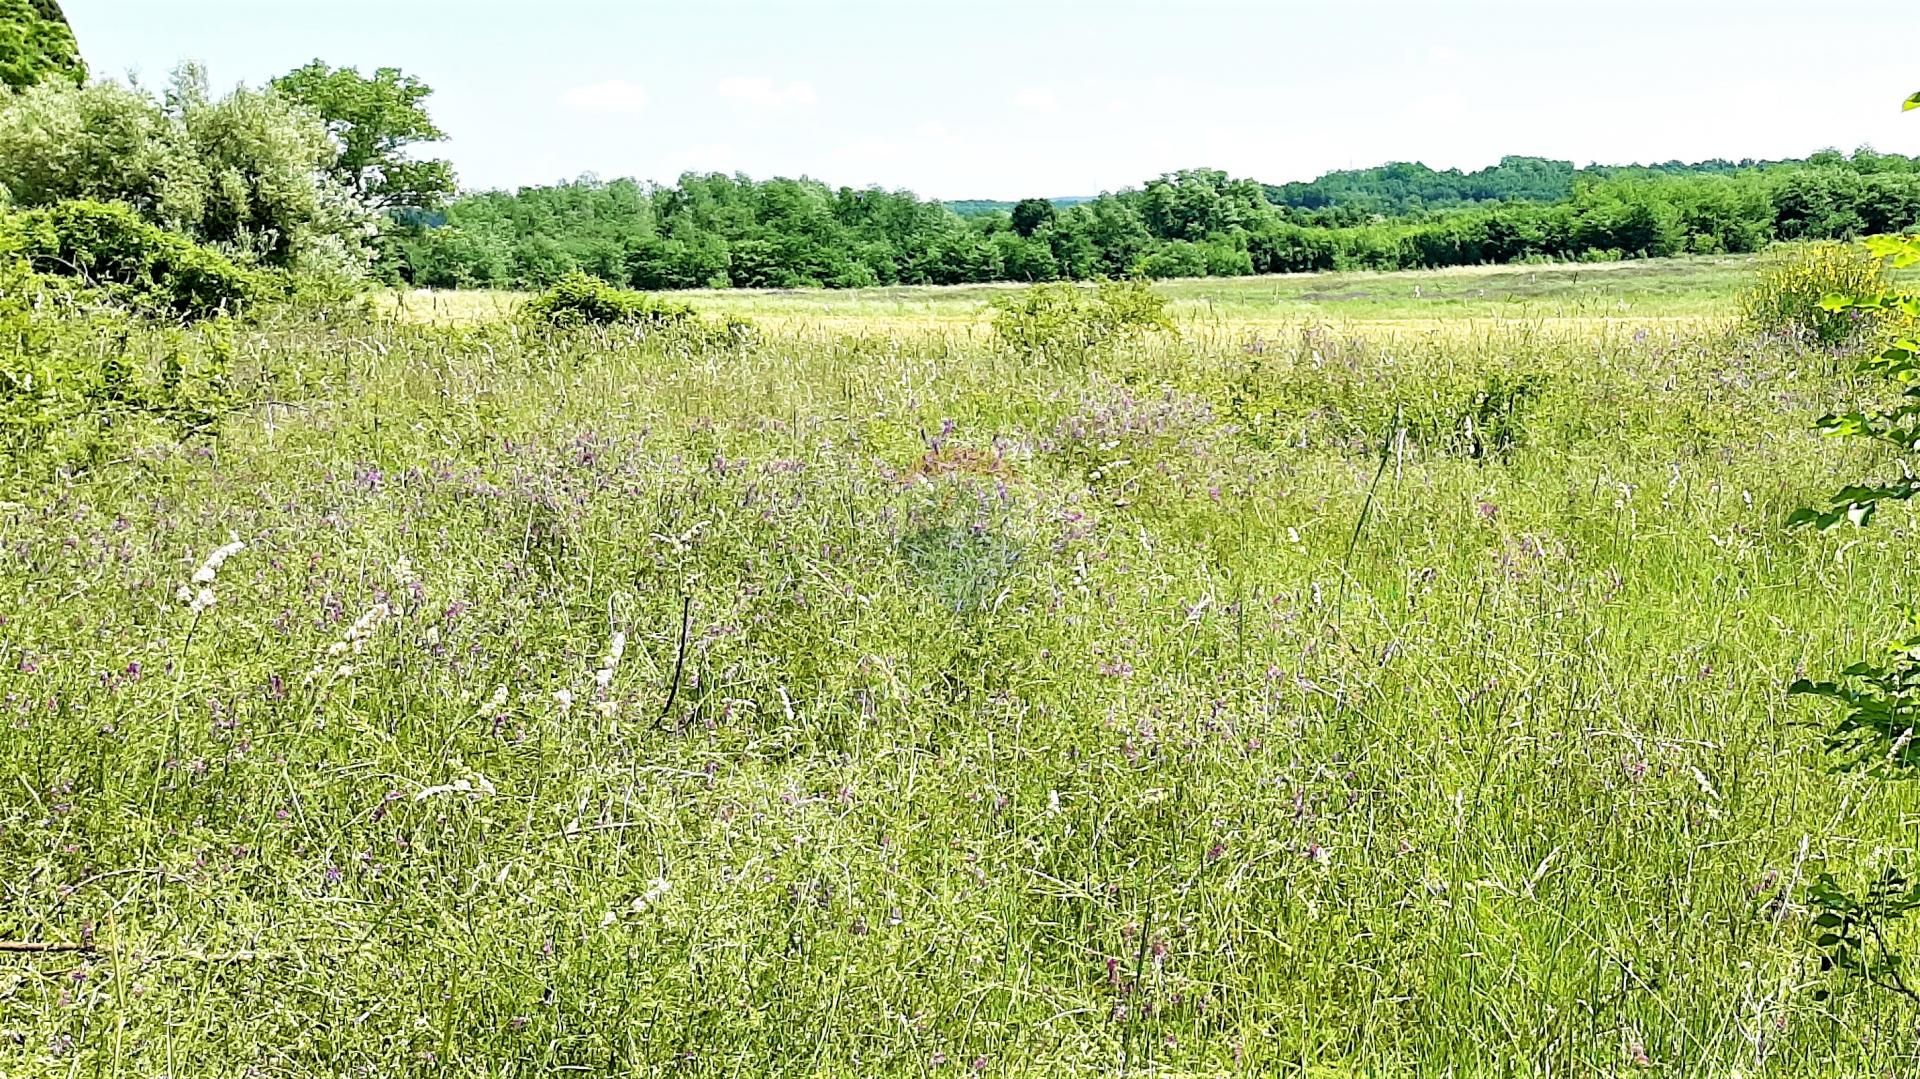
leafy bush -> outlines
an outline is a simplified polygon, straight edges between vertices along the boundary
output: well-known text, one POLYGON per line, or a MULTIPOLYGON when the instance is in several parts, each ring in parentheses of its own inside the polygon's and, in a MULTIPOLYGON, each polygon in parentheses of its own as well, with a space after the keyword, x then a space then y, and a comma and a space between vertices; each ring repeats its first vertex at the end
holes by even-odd
POLYGON ((44 83, 19 93, 0 95, 0 185, 17 208, 44 208, 75 200, 124 203, 155 224, 273 268, 319 262, 348 273, 364 273, 376 220, 347 189, 324 173, 335 153, 322 122, 276 94, 243 89, 216 98, 199 70, 189 67, 177 75, 163 102, 146 91, 105 83, 82 87, 44 83))
MULTIPOLYGON (((1815 298, 1835 340, 1852 340, 1868 328, 1896 328, 1891 345, 1860 365, 1860 372, 1887 380, 1899 403, 1878 409, 1824 416, 1817 426, 1829 435, 1871 440, 1893 451, 1900 473, 1896 479, 1854 483, 1830 495, 1824 508, 1802 508, 1789 517, 1789 525, 1830 529, 1844 523, 1866 527, 1882 502, 1909 502, 1920 494, 1913 462, 1920 428, 1920 335, 1911 332, 1920 319, 1920 294, 1894 290, 1890 271, 1920 265, 1920 236, 1879 237, 1832 255, 1825 274, 1809 270, 1796 298, 1815 290, 1814 281, 1830 285, 1815 298)), ((1841 718, 1823 739, 1837 766, 1889 777, 1912 777, 1920 764, 1920 622, 1908 611, 1912 630, 1888 648, 1886 660, 1856 662, 1831 680, 1796 679, 1788 694, 1822 698, 1841 705, 1841 718)), ((1920 993, 1903 977, 1913 936, 1898 931, 1920 904, 1920 889, 1896 866, 1888 866, 1856 894, 1841 886, 1831 873, 1822 873, 1806 895, 1822 969, 1920 1005, 1920 993)), ((1871 602, 1863 592, 1847 597, 1860 606, 1871 602)), ((1920 93, 1906 100, 1908 111, 1920 107, 1920 93)))
POLYGON ((54 367, 50 307, 57 297, 49 282, 32 273, 24 262, 14 259, 0 262, 0 456, 12 457, 38 448, 50 430, 63 420, 76 395, 75 381, 54 367))
POLYGON ((197 319, 241 310, 262 294, 262 279, 223 255, 149 223, 129 206, 76 200, 18 215, 7 231, 12 238, 0 242, 25 258, 32 269, 45 274, 76 277, 143 311, 197 319))
POLYGON ((0 459, 17 465, 52 453, 63 461, 96 457, 112 440, 105 436, 131 418, 144 417, 170 424, 179 434, 208 431, 233 401, 227 376, 234 349, 227 322, 209 321, 191 329, 131 325, 127 313, 87 302, 85 292, 73 280, 34 273, 23 259, 0 260, 0 459), (134 330, 143 329, 164 346, 157 365, 130 359, 125 345, 134 330))
POLYGON ((1093 290, 1069 283, 1040 284, 992 301, 994 330, 1007 347, 1019 355, 1030 358, 1085 357, 1154 331, 1174 331, 1164 298, 1142 281, 1102 281, 1093 290))
POLYGON ((1871 331, 1877 319, 1855 309, 1829 307, 1825 301, 1833 295, 1864 296, 1880 294, 1889 280, 1884 264, 1857 245, 1826 242, 1790 248, 1765 260, 1752 287, 1741 298, 1742 319, 1753 329, 1765 334, 1789 337, 1834 348, 1857 343, 1871 331))
POLYGON ((619 288, 584 273, 574 271, 527 304, 525 313, 534 322, 548 326, 575 327, 585 325, 644 324, 660 327, 689 322, 695 315, 690 306, 660 300, 645 293, 619 288))

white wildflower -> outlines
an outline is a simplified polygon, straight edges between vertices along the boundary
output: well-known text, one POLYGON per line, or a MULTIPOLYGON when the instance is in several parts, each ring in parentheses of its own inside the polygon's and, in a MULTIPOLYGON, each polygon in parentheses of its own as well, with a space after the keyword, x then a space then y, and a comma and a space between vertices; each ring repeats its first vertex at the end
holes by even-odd
POLYGON ((424 788, 414 796, 415 801, 425 801, 432 798, 450 794, 458 794, 474 800, 496 796, 497 789, 485 775, 472 771, 468 776, 440 785, 424 788))
POLYGON ((245 549, 245 544, 233 535, 229 543, 212 551, 191 578, 192 582, 197 585, 211 585, 215 580, 219 570, 226 560, 245 549))
POLYGON ((623 914, 640 914, 666 896, 671 890, 671 882, 662 876, 650 882, 646 890, 630 902, 625 909, 615 908, 606 912, 600 923, 602 928, 610 927, 618 921, 623 914))
POLYGON ((229 543, 212 551, 190 579, 189 584, 183 585, 176 591, 176 598, 188 607, 190 614, 197 617, 213 606, 216 598, 212 588, 221 567, 227 559, 245 549, 245 544, 235 536, 229 543))
POLYGON ((624 630, 616 630, 611 637, 607 653, 600 668, 595 673, 595 684, 603 694, 609 689, 615 671, 624 653, 627 639, 624 630))
POLYGON ((498 714, 506 710, 509 698, 509 692, 506 686, 503 684, 496 686, 489 703, 488 710, 490 714, 498 714))
POLYGON ((574 696, 570 690, 563 688, 553 693, 553 699, 562 717, 569 714, 574 703, 574 696))
POLYGON ((361 652, 367 640, 378 627, 391 613, 391 607, 383 601, 375 604, 362 614, 348 630, 343 640, 354 654, 361 652))

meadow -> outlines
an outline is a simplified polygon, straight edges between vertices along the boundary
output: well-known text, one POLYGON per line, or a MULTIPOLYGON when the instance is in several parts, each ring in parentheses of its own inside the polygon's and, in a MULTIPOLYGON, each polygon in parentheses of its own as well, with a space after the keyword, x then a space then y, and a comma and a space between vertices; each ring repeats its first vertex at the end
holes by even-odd
MULTIPOLYGON (((80 465, 10 481, 0 497, 0 1075, 1627 1075, 1853 1076, 1911 1071, 1914 1014, 1889 995, 1827 990, 1801 897, 1819 870, 1857 880, 1917 838, 1912 787, 1831 771, 1813 705, 1787 699, 1787 682, 1863 658, 1902 627, 1876 622, 1920 584, 1903 513, 1866 532, 1788 532, 1784 518, 1877 463, 1810 425, 1870 393, 1833 354, 1751 336, 1733 318, 1746 260, 1696 259, 1601 266, 1166 282, 1179 328, 1074 363, 1014 356, 992 338, 981 288, 688 293, 702 313, 745 315, 760 329, 739 338, 623 328, 536 333, 510 317, 513 296, 425 293, 236 331, 226 378, 247 406, 190 435, 128 420, 80 465)), ((179 332, 96 343, 160 366, 179 332)))

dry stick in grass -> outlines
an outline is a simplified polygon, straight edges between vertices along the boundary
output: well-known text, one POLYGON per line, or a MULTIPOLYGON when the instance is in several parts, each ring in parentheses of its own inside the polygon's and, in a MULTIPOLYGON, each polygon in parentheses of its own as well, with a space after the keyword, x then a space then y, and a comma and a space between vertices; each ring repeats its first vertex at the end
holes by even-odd
POLYGON ((81 943, 10 941, 0 940, 0 954, 42 954, 93 953, 98 950, 94 945, 81 943))
POLYGON ((689 592, 683 596, 682 624, 679 636, 675 664, 669 688, 657 725, 664 729, 666 725, 676 700, 683 676, 690 627, 692 596, 689 592))

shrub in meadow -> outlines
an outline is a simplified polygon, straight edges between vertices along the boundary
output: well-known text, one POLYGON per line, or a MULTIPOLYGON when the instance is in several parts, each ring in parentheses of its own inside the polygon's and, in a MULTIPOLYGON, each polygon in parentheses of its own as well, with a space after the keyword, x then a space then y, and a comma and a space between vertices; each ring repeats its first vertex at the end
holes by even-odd
POLYGON ((239 266, 224 255, 145 221, 134 209, 114 202, 72 201, 18 215, 7 227, 0 248, 11 248, 39 273, 73 276, 144 313, 199 319, 242 310, 262 295, 263 278, 239 266))
POLYGON ((992 302, 995 335, 1014 353, 1028 359, 1083 358, 1156 331, 1173 333, 1174 325, 1166 310, 1166 300, 1142 280, 1102 281, 1092 290, 1066 282, 1037 285, 992 302))
POLYGON ((1873 313, 1825 304, 1828 297, 1877 295, 1889 281, 1883 263, 1858 245, 1828 242, 1788 248, 1766 259, 1752 287, 1741 298, 1742 321, 1759 333, 1798 339, 1834 349, 1859 343, 1872 333, 1878 321, 1873 313))
POLYGON ((661 300, 642 292, 619 288, 584 273, 576 272, 567 275, 527 304, 524 314, 536 324, 557 327, 600 326, 622 324, 643 324, 661 327, 685 323, 695 318, 691 306, 661 300))
POLYGON ((191 327, 153 323, 101 299, 113 290, 83 287, 72 278, 35 273, 25 260, 0 258, 0 461, 18 466, 44 457, 68 465, 99 458, 119 440, 115 433, 136 417, 161 422, 175 439, 211 431, 239 397, 229 382, 234 349, 231 320, 206 319, 191 327), (145 363, 128 345, 138 338, 155 361, 145 363))

